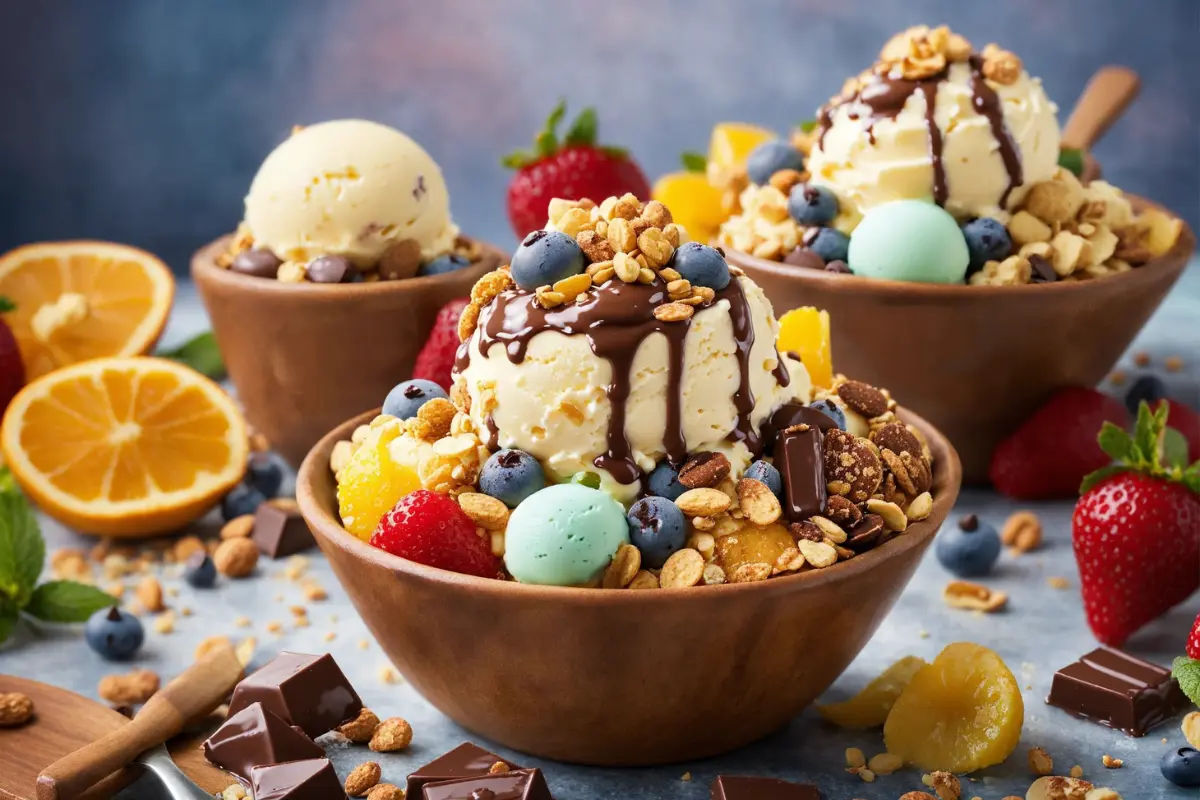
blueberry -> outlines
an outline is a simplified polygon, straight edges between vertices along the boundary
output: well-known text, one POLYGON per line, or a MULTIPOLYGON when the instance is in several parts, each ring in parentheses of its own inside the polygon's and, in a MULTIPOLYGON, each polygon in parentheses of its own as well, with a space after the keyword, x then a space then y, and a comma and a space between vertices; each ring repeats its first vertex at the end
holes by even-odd
POLYGON ((987 261, 1001 261, 1010 255, 1012 247, 1011 239, 1004 225, 997 220, 991 218, 981 217, 966 223, 962 228, 969 254, 969 273, 981 270, 987 261))
POLYGON ((418 272, 418 276, 435 275, 443 274, 459 270, 470 265, 470 260, 462 256, 451 254, 441 256, 426 264, 422 265, 418 272))
POLYGON ((403 382, 394 387, 389 393, 383 403, 383 414, 389 415, 405 420, 415 417, 420 408, 427 402, 435 398, 449 399, 446 391, 439 385, 431 381, 423 379, 413 379, 403 382))
POLYGON ((144 630, 139 618, 114 606, 94 612, 85 625, 85 637, 89 647, 106 660, 121 660, 130 658, 140 649, 144 640, 144 630))
POLYGON ((687 490, 678 480, 678 471, 666 461, 661 461, 648 476, 648 491, 652 495, 664 498, 671 501, 675 500, 687 490))
POLYGON ((504 449, 490 456, 483 466, 479 477, 479 488, 481 492, 501 500, 510 508, 514 508, 529 496, 545 487, 546 483, 544 472, 539 462, 527 452, 511 449, 504 449))
POLYGON ((806 242, 808 248, 823 258, 826 264, 835 261, 846 261, 848 257, 849 238, 843 233, 833 228, 816 228, 816 234, 806 242))
POLYGON ((1189 747, 1182 747, 1165 753, 1160 762, 1160 769, 1165 779, 1181 787, 1200 787, 1200 751, 1189 747))
POLYGON ((684 244, 675 251, 672 266, 680 275, 694 286, 702 286, 718 291, 725 289, 730 281, 730 274, 727 262, 720 252, 713 248, 696 242, 689 242, 684 244))
POLYGON ((518 287, 531 292, 541 286, 550 285, 584 271, 587 262, 581 249, 573 238, 559 231, 538 230, 529 234, 519 246, 511 259, 510 272, 518 287))
POLYGON ((835 421, 838 428, 845 430, 847 425, 845 413, 841 406, 829 399, 823 399, 811 403, 810 407, 825 414, 835 421))
POLYGON ((763 460, 759 460, 752 463, 743 473, 743 477, 760 481, 766 485, 776 496, 782 500, 783 494, 782 478, 778 469, 770 463, 763 460))
POLYGON ((250 454, 245 482, 257 489, 268 498, 276 497, 281 487, 284 476, 283 468, 277 457, 270 453, 262 452, 250 454))
POLYGON ((1000 554, 1001 542, 995 527, 970 514, 961 518, 957 526, 943 528, 937 537, 935 547, 936 556, 944 568, 959 577, 979 577, 988 575, 1000 554))
POLYGON ((839 204, 835 195, 826 187, 802 183, 793 187, 789 195, 788 204, 789 212, 797 224, 809 226, 820 226, 828 224, 837 216, 839 204))
POLYGON ((639 500, 632 505, 627 514, 631 541, 641 553, 643 565, 654 569, 661 568, 669 556, 683 547, 688 535, 688 525, 682 510, 672 501, 662 497, 648 496, 639 500))
POLYGON ((1132 415, 1136 416, 1140 403, 1144 401, 1153 408, 1160 401, 1167 397, 1167 388, 1163 380, 1153 375, 1143 375, 1133 382, 1125 396, 1125 404, 1132 415))
POLYGON ((185 564, 184 578, 188 584, 196 588, 205 589, 210 588, 216 583, 217 573, 214 563, 207 553, 203 551, 198 551, 191 554, 185 564))
POLYGON ((234 487, 221 501, 221 513, 224 520, 228 521, 241 516, 255 513, 260 505, 268 499, 266 495, 257 488, 246 483, 241 483, 234 487))
POLYGON ((752 150, 746 159, 746 170, 751 181, 760 186, 768 183, 772 175, 781 170, 790 169, 803 172, 804 162, 802 153, 788 142, 780 139, 775 139, 761 144, 752 150))

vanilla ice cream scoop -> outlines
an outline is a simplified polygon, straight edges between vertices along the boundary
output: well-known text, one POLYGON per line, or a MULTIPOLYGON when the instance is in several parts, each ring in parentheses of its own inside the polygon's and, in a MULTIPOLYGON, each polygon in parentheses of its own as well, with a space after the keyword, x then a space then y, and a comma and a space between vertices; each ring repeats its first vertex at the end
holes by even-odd
POLYGON ((509 288, 483 306, 475 332, 460 348, 455 378, 470 396, 470 414, 491 450, 505 446, 532 453, 559 480, 583 471, 598 474, 603 489, 621 502, 631 502, 640 493, 640 480, 664 457, 679 465, 697 451, 718 451, 728 455, 736 477, 760 447, 758 433, 765 419, 784 402, 810 400, 811 382, 801 362, 788 358, 785 364, 775 348, 779 325, 760 286, 739 275, 688 319, 669 321, 656 318, 655 309, 666 301, 667 289, 661 277, 648 285, 610 279, 589 293, 583 301, 547 309, 538 304, 535 293, 509 288))
POLYGON ((990 69, 986 62, 993 52, 991 47, 982 55, 970 53, 968 44, 963 52, 937 52, 937 31, 913 29, 908 59, 886 63, 852 82, 847 91, 820 110, 816 140, 807 164, 814 183, 830 187, 838 196, 842 213, 837 226, 847 231, 871 208, 897 200, 931 198, 957 218, 991 217, 1007 221, 1009 209, 1016 207, 1033 184, 1052 178, 1058 162, 1060 135, 1056 106, 1047 98, 1039 80, 1030 77, 1013 54, 994 50, 1009 59, 1004 69, 990 69))
POLYGON ((414 240, 420 245, 422 261, 429 261, 452 250, 458 230, 451 220, 448 193, 441 171, 429 154, 405 134, 376 122, 350 119, 324 122, 299 129, 266 158, 255 177, 245 200, 245 221, 257 247, 269 249, 283 260, 305 262, 322 255, 343 255, 362 268, 376 264, 390 245, 401 240, 414 240))

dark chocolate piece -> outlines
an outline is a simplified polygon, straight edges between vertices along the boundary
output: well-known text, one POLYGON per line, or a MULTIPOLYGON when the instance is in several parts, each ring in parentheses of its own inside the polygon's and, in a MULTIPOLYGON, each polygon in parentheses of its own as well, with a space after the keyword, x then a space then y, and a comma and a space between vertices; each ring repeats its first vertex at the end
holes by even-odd
POLYGON ((719 775, 711 786, 711 800, 820 800, 820 793, 815 786, 807 784, 799 784, 767 777, 732 776, 719 775))
POLYGON ((277 715, 264 708, 260 702, 256 702, 229 717, 203 745, 204 754, 209 762, 247 780, 253 767, 302 760, 322 758, 325 752, 299 729, 290 725, 277 715))
POLYGON ((784 263, 794 266, 819 270, 823 269, 827 266, 825 260, 818 254, 807 247, 801 246, 791 251, 784 259, 784 263))
POLYGON ((1061 669, 1054 675, 1047 703, 1079 716, 1136 737, 1141 737, 1158 724, 1170 718, 1190 704, 1169 670, 1113 648, 1101 647, 1084 656, 1080 660, 1061 669))
POLYGON ((1050 262, 1045 258, 1034 254, 1028 258, 1031 268, 1031 283, 1040 283, 1053 282, 1057 281, 1058 276, 1050 262))
POLYGON ((864 552, 873 548, 881 542, 885 532, 885 528, 882 517, 876 514, 866 514, 848 529, 848 539, 844 546, 858 553, 864 552))
POLYGON ((823 513, 827 500, 822 448, 822 433, 815 426, 801 425, 782 430, 777 439, 774 451, 774 462, 782 477, 785 497, 784 513, 790 521, 798 522, 823 513))
POLYGON ((251 769, 249 778, 254 800, 343 800, 347 797, 340 781, 329 760, 325 758, 319 758, 272 765, 260 766, 251 769))
POLYGON ((535 768, 518 770, 488 775, 456 779, 450 781, 426 783, 423 787, 423 800, 554 800, 540 770, 535 768))
POLYGON ((418 800, 423 786, 430 783, 445 782, 486 775, 495 763, 504 763, 512 770, 521 770, 521 767, 475 745, 470 743, 464 743, 427 764, 408 776, 406 793, 406 797, 418 800))
POLYGON ((260 505, 256 511, 252 537, 260 552, 274 559, 289 556, 315 546, 315 541, 302 515, 282 509, 268 502, 260 505))
MULTIPOLYGON (((779 433, 789 427, 800 424, 806 424, 824 431, 836 428, 837 424, 832 417, 818 410, 799 403, 786 403, 773 412, 761 426, 760 435, 766 451, 773 452, 779 433)), ((798 354, 787 353, 797 361, 801 360, 798 354)))
POLYGON ((312 655, 284 652, 237 684, 227 712, 231 717, 257 701, 287 723, 297 726, 313 739, 356 717, 363 707, 361 700, 330 654, 312 655))

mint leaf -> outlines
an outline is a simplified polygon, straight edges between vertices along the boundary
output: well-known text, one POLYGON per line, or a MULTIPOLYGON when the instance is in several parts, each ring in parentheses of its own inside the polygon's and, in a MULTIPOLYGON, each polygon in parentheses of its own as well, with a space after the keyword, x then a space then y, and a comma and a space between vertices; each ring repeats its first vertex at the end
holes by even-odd
POLYGON ((1172 674, 1178 682, 1184 694, 1194 703, 1200 706, 1200 660, 1191 659, 1181 655, 1174 660, 1172 674))
POLYGON ((680 158, 682 165, 686 171, 690 172, 705 173, 707 168, 707 158, 703 154, 695 152, 682 152, 680 158))
POLYGON ((10 312, 16 309, 16 305, 7 297, 0 296, 0 313, 10 312))
POLYGON ((1182 469, 1188 466, 1189 445, 1186 437, 1176 429, 1168 427, 1165 431, 1163 441, 1163 459, 1168 467, 1174 469, 1182 469))
POLYGON ((160 356, 182 363, 214 380, 221 380, 226 374, 224 362, 212 331, 198 335, 176 348, 159 352, 160 356))
POLYGON ((45 544, 39 529, 37 521, 23 494, 9 483, 10 477, 6 475, 0 483, 7 487, 0 491, 0 592, 14 601, 20 609, 28 602, 41 572, 45 557, 45 544))
POLYGON ((37 587, 24 610, 29 614, 46 622, 85 622, 95 611, 118 604, 117 599, 93 586, 73 581, 65 580, 44 583, 37 587))
POLYGON ((1060 149, 1058 164, 1071 172, 1077 177, 1082 175, 1084 163, 1084 156, 1083 151, 1075 148, 1064 147, 1060 149))
POLYGON ((11 635, 17 624, 19 617, 19 612, 16 606, 2 597, 0 597, 0 644, 6 641, 11 635))
POLYGON ((1124 430, 1110 422, 1104 422, 1097 440, 1103 452, 1111 458, 1118 461, 1125 461, 1130 458, 1133 442, 1132 438, 1124 430))
POLYGON ((801 122, 798 126, 802 133, 810 133, 816 130, 819 123, 817 119, 810 119, 801 122))
POLYGON ((598 123, 595 108, 589 107, 583 110, 574 121, 565 135, 565 145, 590 146, 596 142, 598 130, 598 123))

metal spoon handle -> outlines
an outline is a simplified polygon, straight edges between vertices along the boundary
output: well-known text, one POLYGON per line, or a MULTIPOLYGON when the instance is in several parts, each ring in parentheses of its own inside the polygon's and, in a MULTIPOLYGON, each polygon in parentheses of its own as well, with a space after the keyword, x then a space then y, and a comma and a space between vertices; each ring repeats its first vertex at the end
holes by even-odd
POLYGON ((153 773, 171 800, 213 800, 213 795, 200 787, 188 778, 173 761, 164 745, 160 745, 139 756, 137 762, 153 773))

